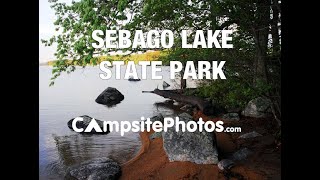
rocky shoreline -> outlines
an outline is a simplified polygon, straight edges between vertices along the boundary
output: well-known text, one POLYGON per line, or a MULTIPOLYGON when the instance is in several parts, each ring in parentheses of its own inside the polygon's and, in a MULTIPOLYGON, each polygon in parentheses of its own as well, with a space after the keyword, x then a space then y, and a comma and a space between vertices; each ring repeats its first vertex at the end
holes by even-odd
MULTIPOLYGON (((241 127, 241 132, 213 132, 211 133, 204 131, 187 132, 175 131, 173 127, 164 132, 145 131, 140 133, 142 145, 137 155, 132 159, 121 165, 109 158, 98 158, 81 164, 68 170, 68 177, 79 179, 115 179, 214 179, 281 179, 280 175, 281 165, 280 157, 281 153, 281 143, 276 136, 278 127, 277 122, 272 120, 270 116, 270 101, 260 97, 250 101, 245 109, 241 112, 230 112, 214 117, 209 116, 198 110, 192 105, 186 104, 180 109, 185 112, 178 115, 180 119, 186 122, 193 121, 198 121, 199 117, 205 122, 210 121, 212 122, 223 121, 225 127, 241 127)), ((109 106, 119 103, 125 98, 117 89, 109 87, 97 97, 96 102, 102 104, 109 106)), ((82 128, 87 127, 92 118, 88 116, 82 116, 84 121, 76 125, 82 128)), ((160 114, 151 118, 151 122, 162 121, 164 117, 160 114)), ((69 128, 71 129, 72 118, 68 123, 69 128)), ((102 126, 100 120, 97 120, 99 126, 102 126)))
MULTIPOLYGON (((168 157, 163 147, 163 141, 162 137, 153 139, 149 137, 155 132, 141 132, 140 134, 142 145, 138 154, 132 159, 121 166, 122 172, 120 179, 195 179, 228 179, 232 178, 239 179, 281 179, 280 169, 281 165, 280 161, 281 147, 277 144, 275 139, 270 133, 270 129, 264 129, 266 123, 265 119, 248 118, 240 120, 244 123, 243 128, 246 132, 255 129, 264 130, 263 136, 254 137, 249 140, 241 138, 239 136, 247 133, 217 133, 217 139, 219 151, 221 155, 221 159, 228 157, 238 151, 239 157, 245 153, 244 147, 250 150, 251 154, 243 159, 235 160, 236 162, 230 167, 226 167, 226 170, 219 169, 219 165, 209 164, 198 164, 186 161, 178 161, 170 162, 168 157)), ((201 117, 207 121, 210 120, 214 121, 221 120, 220 118, 213 119, 206 116, 200 112, 196 112, 193 116, 194 119, 201 117)), ((225 165, 228 166, 228 161, 225 165)))
MULTIPOLYGON (((240 143, 235 143, 235 138, 238 138, 239 134, 217 133, 217 137, 218 147, 220 150, 222 158, 226 157, 236 151, 240 147, 247 143, 250 143, 246 146, 252 150, 252 154, 246 159, 235 163, 236 164, 227 171, 221 170, 217 165, 209 164, 198 164, 186 161, 184 162, 178 161, 170 162, 163 148, 163 139, 161 138, 150 139, 149 137, 154 133, 152 132, 141 132, 140 134, 142 145, 140 151, 133 159, 122 165, 122 174, 120 179, 195 179, 206 179, 210 177, 210 179, 224 179, 228 178, 245 179, 281 179, 280 174, 280 158, 281 150, 275 142, 275 139, 266 131, 266 137, 257 137, 247 142, 240 141, 240 143)), ((264 120, 252 119, 244 119, 248 124, 248 127, 243 127, 247 130, 252 129, 251 125, 264 120)), ((215 120, 207 117, 199 112, 194 114, 194 118, 198 118, 200 116, 207 120, 215 120)), ((264 123, 259 122, 260 125, 256 128, 263 128, 264 123)))

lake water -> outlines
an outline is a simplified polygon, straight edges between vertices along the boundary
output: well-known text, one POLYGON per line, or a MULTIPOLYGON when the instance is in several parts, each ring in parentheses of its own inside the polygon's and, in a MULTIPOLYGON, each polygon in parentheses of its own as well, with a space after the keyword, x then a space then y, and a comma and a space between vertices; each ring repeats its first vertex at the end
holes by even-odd
MULTIPOLYGON (((132 132, 127 133, 123 136, 120 136, 120 132, 112 132, 106 135, 84 135, 71 131, 67 126, 67 122, 73 118, 82 115, 87 115, 100 120, 120 121, 125 120, 129 121, 140 120, 141 116, 150 117, 161 113, 165 116, 172 116, 179 112, 163 106, 156 106, 155 103, 160 102, 164 102, 166 99, 157 95, 149 93, 142 93, 143 90, 152 90, 158 87, 162 90, 162 84, 163 80, 172 85, 167 89, 178 87, 178 81, 169 79, 169 67, 162 67, 162 72, 158 72, 163 76, 162 80, 151 80, 151 67, 146 68, 149 79, 136 82, 131 82, 127 80, 115 80, 113 76, 110 80, 101 80, 98 74, 102 71, 97 67, 87 67, 83 69, 79 67, 76 71, 70 74, 63 73, 56 81, 54 86, 48 87, 52 68, 48 66, 40 66, 39 70, 39 158, 39 179, 63 179, 65 173, 68 167, 96 157, 110 157, 122 164, 134 157, 139 150, 141 145, 139 134, 132 132), (125 97, 122 102, 111 108, 102 105, 95 102, 96 97, 108 87, 116 87, 125 97)), ((139 77, 141 77, 139 66, 137 66, 139 77)), ((123 67, 121 72, 122 78, 125 70, 123 67)), ((187 84, 192 85, 192 83, 187 84)))

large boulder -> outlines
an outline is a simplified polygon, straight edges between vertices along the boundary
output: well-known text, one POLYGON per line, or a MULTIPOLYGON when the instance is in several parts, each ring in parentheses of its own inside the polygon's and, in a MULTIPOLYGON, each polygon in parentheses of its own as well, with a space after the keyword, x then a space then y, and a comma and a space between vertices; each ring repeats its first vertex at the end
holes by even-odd
POLYGON ((111 87, 109 87, 103 91, 96 99, 95 102, 109 106, 112 106, 117 104, 121 102, 124 98, 123 94, 117 90, 118 89, 111 87))
MULTIPOLYGON (((175 130, 175 126, 174 126, 170 128, 169 127, 167 132, 163 132, 162 136, 163 138, 163 146, 166 153, 170 161, 188 161, 193 162, 199 164, 218 164, 218 154, 215 135, 213 132, 206 132, 204 129, 201 133, 197 127, 197 131, 193 132, 186 131, 184 132, 175 130)), ((179 114, 180 121, 188 122, 193 121, 192 116, 186 113, 179 114)))
POLYGON ((79 165, 69 168, 66 175, 65 179, 72 180, 70 179, 83 180, 114 180, 118 179, 121 175, 121 168, 119 164, 111 159, 107 158, 97 158, 84 162, 79 165))
POLYGON ((265 98, 261 97, 258 97, 258 98, 251 100, 246 107, 242 112, 242 115, 250 117, 261 118, 267 117, 271 112, 271 107, 272 103, 270 99, 265 98))
MULTIPOLYGON (((85 115, 81 116, 78 116, 84 119, 82 120, 84 121, 77 121, 76 124, 77 128, 83 128, 85 130, 90 123, 93 118, 89 116, 85 115)), ((96 132, 93 128, 91 132, 84 132, 84 131, 81 133, 96 134, 106 134, 110 132, 109 129, 108 125, 107 127, 107 131, 105 133, 103 130, 103 121, 96 119, 95 120, 99 126, 100 128, 103 132, 96 132)), ((72 123, 75 118, 74 118, 70 120, 69 120, 67 124, 70 129, 73 130, 72 125, 72 123)))

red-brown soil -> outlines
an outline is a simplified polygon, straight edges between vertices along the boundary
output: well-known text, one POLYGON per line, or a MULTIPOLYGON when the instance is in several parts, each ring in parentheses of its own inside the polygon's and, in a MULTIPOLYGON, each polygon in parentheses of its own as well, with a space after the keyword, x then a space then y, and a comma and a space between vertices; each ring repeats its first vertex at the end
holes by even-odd
MULTIPOLYGON (((281 149, 279 144, 274 137, 275 132, 274 123, 270 123, 271 119, 247 119, 243 118, 238 122, 225 122, 225 126, 240 126, 243 133, 250 132, 255 130, 264 136, 247 140, 239 140, 238 137, 241 133, 216 133, 218 145, 220 152, 219 157, 223 158, 231 154, 241 147, 246 147, 254 152, 245 162, 236 162, 236 165, 227 172, 223 172, 215 165, 201 165, 189 162, 169 162, 168 158, 163 148, 163 142, 162 138, 157 138, 149 141, 149 137, 153 132, 140 132, 142 146, 137 156, 128 162, 122 165, 122 175, 120 179, 212 179, 245 179, 249 180, 270 179, 280 179, 281 166, 280 159, 281 149)), ((219 120, 219 118, 210 118, 198 112, 194 114, 194 119, 201 117, 206 121, 210 120, 213 121, 219 120)))

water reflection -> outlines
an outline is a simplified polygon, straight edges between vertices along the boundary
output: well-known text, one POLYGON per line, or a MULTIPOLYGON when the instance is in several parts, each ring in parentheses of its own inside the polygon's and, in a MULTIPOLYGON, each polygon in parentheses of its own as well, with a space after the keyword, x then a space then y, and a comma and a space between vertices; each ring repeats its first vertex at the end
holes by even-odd
MULTIPOLYGON (((85 71, 79 69, 68 75, 63 73, 56 81, 55 86, 49 87, 49 81, 51 77, 51 67, 39 67, 40 78, 39 82, 39 107, 39 148, 39 179, 63 179, 65 172, 69 167, 90 159, 98 157, 110 157, 122 164, 131 159, 139 150, 141 146, 140 137, 138 133, 126 133, 124 137, 118 133, 114 132, 104 135, 79 134, 70 130, 67 126, 67 122, 73 118, 85 114, 97 119, 104 120, 121 121, 126 120, 128 121, 139 120, 141 116, 148 117, 161 113, 165 116, 175 115, 175 111, 179 112, 179 108, 171 109, 170 105, 160 104, 166 99, 157 95, 149 93, 142 93, 143 90, 154 90, 157 86, 161 87, 164 80, 170 83, 170 88, 175 88, 177 83, 169 79, 169 67, 163 67, 163 71, 159 73, 163 76, 163 80, 156 80, 148 79, 133 83, 126 80, 119 80, 111 79, 105 82, 99 78, 100 71, 98 67, 87 67, 85 71), (120 103, 110 108, 95 102, 96 97, 108 87, 115 87, 125 96, 124 100, 120 103)), ((150 73, 151 69, 146 69, 150 73)))

